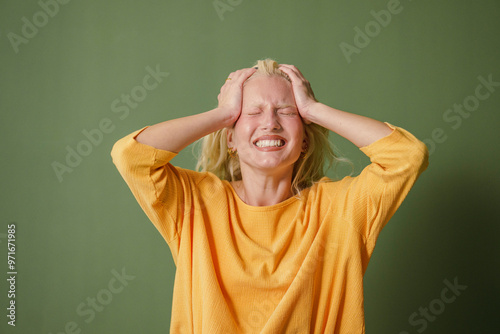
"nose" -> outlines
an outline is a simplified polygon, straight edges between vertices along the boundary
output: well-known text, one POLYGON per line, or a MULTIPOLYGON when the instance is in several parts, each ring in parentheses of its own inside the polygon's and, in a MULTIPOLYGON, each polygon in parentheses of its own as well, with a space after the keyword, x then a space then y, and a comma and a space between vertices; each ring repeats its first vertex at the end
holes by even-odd
POLYGON ((263 118, 262 121, 262 125, 261 125, 264 130, 277 130, 281 129, 281 125, 278 118, 277 114, 277 110, 273 108, 267 108, 264 112, 263 118))

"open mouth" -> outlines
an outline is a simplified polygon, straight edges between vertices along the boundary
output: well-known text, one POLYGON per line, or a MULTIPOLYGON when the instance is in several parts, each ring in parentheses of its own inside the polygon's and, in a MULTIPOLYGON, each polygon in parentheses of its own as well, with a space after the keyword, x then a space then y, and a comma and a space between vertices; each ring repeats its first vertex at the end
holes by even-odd
POLYGON ((281 139, 275 139, 273 140, 256 140, 258 141, 254 142, 254 145, 261 148, 270 147, 281 147, 285 145, 285 141, 281 139))

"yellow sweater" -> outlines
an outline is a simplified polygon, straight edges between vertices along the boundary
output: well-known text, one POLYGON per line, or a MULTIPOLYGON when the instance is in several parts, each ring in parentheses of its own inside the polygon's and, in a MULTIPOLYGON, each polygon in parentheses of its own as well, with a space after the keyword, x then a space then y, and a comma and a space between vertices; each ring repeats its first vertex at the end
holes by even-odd
POLYGON ((173 166, 169 162, 176 154, 139 143, 134 139, 143 129, 124 137, 115 144, 111 153, 113 160, 141 207, 169 245, 176 267, 170 333, 365 333, 363 299, 363 277, 380 231, 398 208, 418 177, 428 167, 428 151, 426 145, 405 130, 385 122, 393 129, 392 133, 360 149, 372 161, 357 177, 346 177, 339 181, 321 182, 304 191, 302 200, 293 197, 273 206, 256 207, 245 204, 237 195, 228 181, 223 181, 210 173, 201 173, 173 166))

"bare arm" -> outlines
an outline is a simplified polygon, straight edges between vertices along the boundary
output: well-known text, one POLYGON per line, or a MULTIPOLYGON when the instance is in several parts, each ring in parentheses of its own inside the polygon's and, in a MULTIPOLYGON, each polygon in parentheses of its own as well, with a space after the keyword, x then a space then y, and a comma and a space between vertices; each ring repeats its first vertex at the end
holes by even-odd
POLYGON ((373 142, 390 134, 392 131, 387 125, 380 121, 363 116, 335 109, 318 102, 311 106, 309 120, 314 123, 318 124, 336 133, 350 141, 358 147, 362 147, 367 146, 373 142))
POLYGON ((135 139, 139 142, 160 149, 172 152, 177 153, 193 142, 209 134, 225 127, 230 126, 237 120, 241 112, 242 88, 245 80, 257 70, 250 68, 236 71, 230 74, 231 80, 227 80, 223 86, 218 97, 219 103, 218 107, 209 111, 199 114, 166 121, 149 127, 140 133, 135 139))
POLYGON ((212 110, 199 114, 171 120, 156 124, 147 128, 139 134, 136 138, 138 142, 160 149, 172 152, 177 153, 190 144, 206 135, 222 128, 225 121, 225 114, 217 108, 212 110))
POLYGON ((281 65, 280 69, 288 75, 292 81, 292 85, 297 107, 300 114, 306 123, 315 123, 324 127, 336 133, 350 141, 358 147, 364 147, 390 134, 392 130, 385 124, 377 120, 332 108, 317 101, 309 83, 295 66, 291 65, 281 65))

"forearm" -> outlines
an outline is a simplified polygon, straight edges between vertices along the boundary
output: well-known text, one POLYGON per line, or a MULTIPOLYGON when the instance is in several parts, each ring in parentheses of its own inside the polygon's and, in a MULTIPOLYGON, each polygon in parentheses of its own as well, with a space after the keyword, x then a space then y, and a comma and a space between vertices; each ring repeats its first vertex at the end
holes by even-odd
POLYGON ((334 132, 350 141, 358 147, 362 147, 367 146, 377 140, 389 135, 392 131, 387 125, 380 121, 363 116, 335 109, 318 102, 314 104, 308 114, 308 120, 324 127, 334 132))
POLYGON ((212 110, 199 114, 166 121, 149 127, 140 133, 136 138, 138 142, 160 149, 172 152, 177 153, 195 141, 226 126, 227 120, 225 114, 216 108, 212 110))

